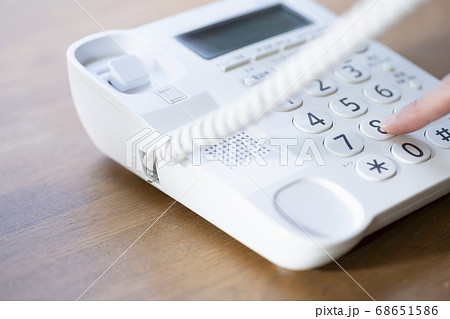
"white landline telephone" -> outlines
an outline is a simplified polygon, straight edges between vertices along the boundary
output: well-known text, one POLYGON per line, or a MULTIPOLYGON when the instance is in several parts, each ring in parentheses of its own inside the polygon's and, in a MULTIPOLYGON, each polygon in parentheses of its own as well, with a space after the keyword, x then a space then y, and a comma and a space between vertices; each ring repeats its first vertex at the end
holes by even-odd
MULTIPOLYGON (((346 253, 365 236, 448 193, 450 189, 450 117, 445 117, 416 132, 402 136, 392 136, 379 129, 380 120, 421 96, 438 82, 435 78, 376 41, 362 41, 375 34, 377 21, 368 21, 357 27, 375 9, 377 1, 365 1, 366 7, 353 12, 353 25, 341 24, 341 34, 335 32, 328 40, 318 36, 336 25, 334 15, 310 0, 227 0, 214 3, 133 29, 101 32, 75 42, 67 51, 69 76, 73 97, 80 119, 93 142, 102 152, 189 208, 270 261, 282 267, 297 270, 321 266, 346 253), (172 136, 170 142, 177 162, 187 157, 183 164, 161 164, 160 160, 167 144, 164 134, 172 136), (345 56, 344 60, 330 71, 323 72, 345 56)), ((391 19, 391 25, 399 13, 393 9, 380 20, 391 19)), ((392 7, 407 2, 411 7, 421 0, 390 2, 392 7)))

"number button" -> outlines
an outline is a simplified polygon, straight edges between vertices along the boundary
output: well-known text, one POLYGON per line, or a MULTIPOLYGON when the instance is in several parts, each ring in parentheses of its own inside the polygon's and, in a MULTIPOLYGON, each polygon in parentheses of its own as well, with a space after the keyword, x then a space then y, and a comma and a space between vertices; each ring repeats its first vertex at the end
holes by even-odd
POLYGON ((336 76, 342 80, 351 83, 359 83, 363 82, 367 80, 371 77, 369 72, 365 69, 361 67, 352 65, 350 64, 343 64, 345 65, 338 66, 335 71, 336 76))
POLYGON ((327 150, 333 154, 342 157, 348 157, 353 156, 363 151, 364 145, 362 139, 357 135, 351 132, 343 131, 345 132, 338 132, 332 135, 327 136, 324 141, 324 145, 327 150))
POLYGON ((318 134, 323 132, 331 128, 333 123, 331 118, 326 112, 320 111, 313 111, 309 112, 306 111, 297 113, 293 120, 293 124, 300 130, 304 132, 314 134, 318 134))
POLYGON ((366 113, 368 109, 364 102, 358 99, 353 98, 343 97, 343 98, 331 100, 329 106, 332 111, 338 115, 347 118, 355 118, 360 116, 366 113))
POLYGON ((381 141, 385 141, 390 139, 394 137, 395 135, 388 134, 380 128, 381 119, 377 117, 378 118, 373 118, 367 119, 362 122, 361 123, 359 127, 360 131, 366 136, 374 140, 381 141))
POLYGON ((360 159, 356 164, 356 170, 358 174, 367 179, 371 181, 379 182, 390 178, 395 175, 396 171, 396 167, 394 162, 388 158, 384 156, 378 155, 370 155, 360 159))
POLYGON ((426 161, 430 158, 431 154, 431 150, 425 143, 415 140, 403 138, 399 140, 397 140, 391 149, 392 154, 399 160, 405 163, 410 164, 418 164, 426 161))
POLYGON ((283 112, 288 112, 294 110, 298 108, 303 104, 303 100, 301 94, 297 93, 296 93, 286 98, 282 97, 280 102, 279 102, 272 108, 276 111, 283 112))
POLYGON ((324 97, 330 95, 334 93, 338 90, 337 86, 334 80, 330 79, 325 79, 321 80, 315 80, 304 86, 303 90, 308 94, 313 96, 320 97, 324 97))
POLYGON ((425 136, 431 143, 441 148, 450 148, 450 125, 446 123, 441 123, 443 124, 438 124, 434 125, 427 129, 425 136))
POLYGON ((401 94, 398 88, 393 84, 385 84, 374 82, 376 83, 371 83, 364 87, 363 91, 365 96, 369 99, 377 103, 384 104, 388 104, 393 103, 397 101, 401 98, 401 94))

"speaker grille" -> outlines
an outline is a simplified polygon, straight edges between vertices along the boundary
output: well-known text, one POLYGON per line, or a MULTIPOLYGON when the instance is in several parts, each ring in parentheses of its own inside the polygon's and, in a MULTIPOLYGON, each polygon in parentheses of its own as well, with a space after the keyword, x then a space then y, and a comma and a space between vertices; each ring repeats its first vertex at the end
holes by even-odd
POLYGON ((249 164, 254 156, 263 156, 269 153, 271 151, 267 147, 258 143, 259 141, 244 132, 239 132, 236 134, 224 139, 218 143, 207 147, 202 150, 202 156, 208 160, 219 161, 231 169, 233 169, 239 166, 245 166, 249 164))

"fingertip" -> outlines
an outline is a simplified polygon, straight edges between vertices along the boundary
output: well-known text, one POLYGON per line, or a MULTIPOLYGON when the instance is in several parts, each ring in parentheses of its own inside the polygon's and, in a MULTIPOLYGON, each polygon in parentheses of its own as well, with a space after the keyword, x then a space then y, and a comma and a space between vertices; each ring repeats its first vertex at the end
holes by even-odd
POLYGON ((398 114, 399 113, 395 113, 385 118, 380 124, 381 129, 386 132, 392 134, 392 131, 396 129, 396 125, 395 125, 398 114))

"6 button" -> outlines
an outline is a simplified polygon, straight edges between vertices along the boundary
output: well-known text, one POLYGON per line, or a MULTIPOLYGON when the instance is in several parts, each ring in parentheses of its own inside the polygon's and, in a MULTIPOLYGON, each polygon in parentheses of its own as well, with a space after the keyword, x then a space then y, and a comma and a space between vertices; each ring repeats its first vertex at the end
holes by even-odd
POLYGON ((397 101, 401 98, 401 94, 398 88, 393 84, 387 84, 375 82, 369 84, 364 87, 363 92, 365 96, 374 102, 382 104, 388 104, 393 103, 397 101))

